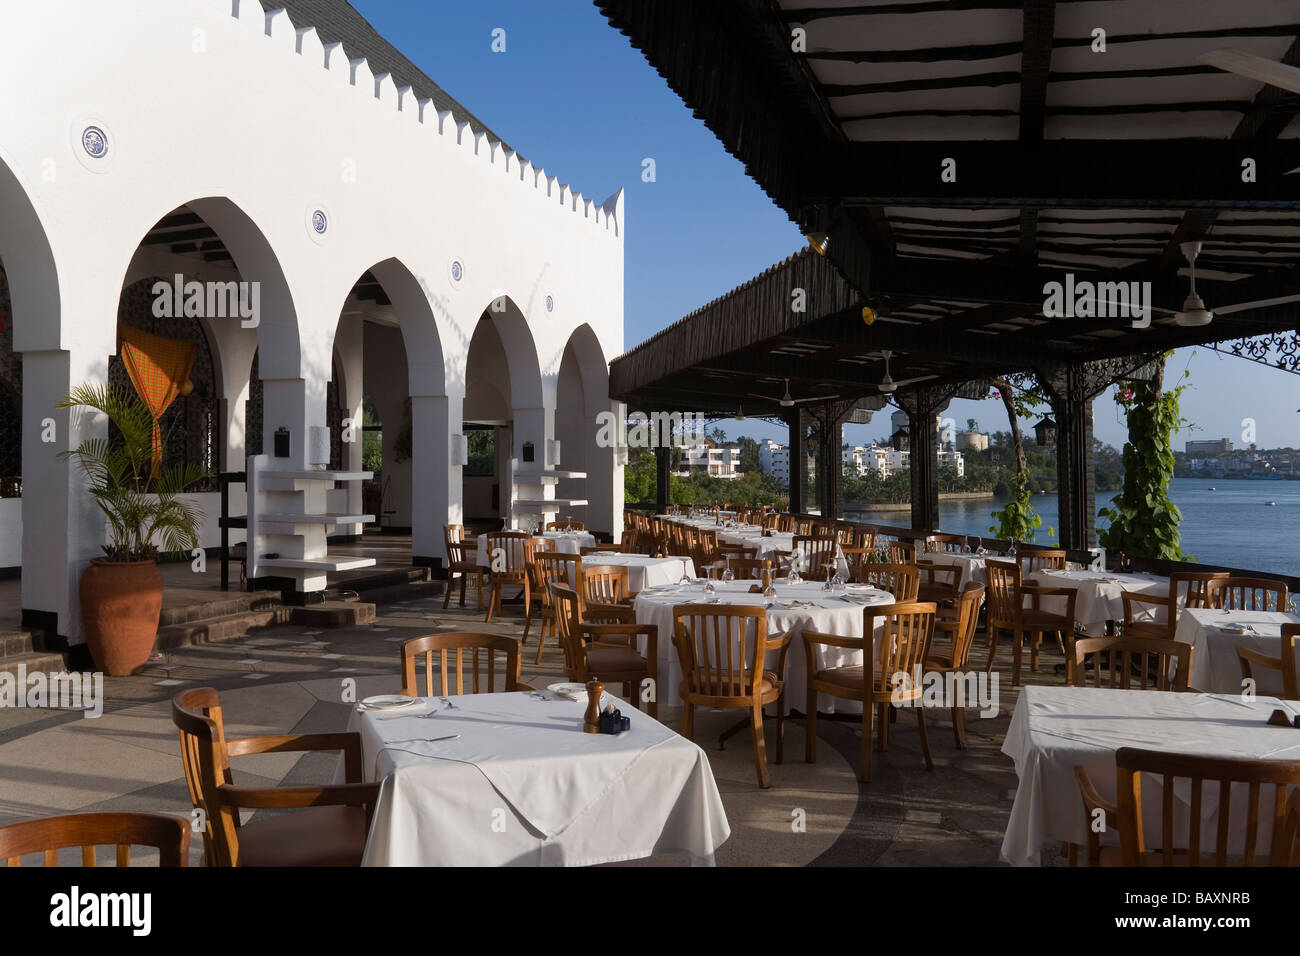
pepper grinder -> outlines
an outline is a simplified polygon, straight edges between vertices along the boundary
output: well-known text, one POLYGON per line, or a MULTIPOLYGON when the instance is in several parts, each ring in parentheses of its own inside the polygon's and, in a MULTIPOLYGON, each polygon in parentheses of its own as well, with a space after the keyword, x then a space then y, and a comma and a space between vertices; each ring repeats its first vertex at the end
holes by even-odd
POLYGON ((603 695, 604 685, 597 678, 593 677, 588 680, 586 687, 588 698, 587 708, 584 716, 583 729, 585 733, 600 733, 600 705, 603 695))

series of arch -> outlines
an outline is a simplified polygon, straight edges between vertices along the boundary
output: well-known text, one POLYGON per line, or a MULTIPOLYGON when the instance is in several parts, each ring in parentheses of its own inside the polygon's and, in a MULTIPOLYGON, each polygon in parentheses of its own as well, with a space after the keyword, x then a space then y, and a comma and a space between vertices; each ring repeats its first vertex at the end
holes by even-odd
MULTIPOLYGON (((120 266, 121 288, 148 277, 169 277, 168 267, 183 271, 185 278, 257 282, 261 307, 255 328, 245 328, 236 317, 200 319, 211 346, 216 388, 225 399, 221 427, 223 468, 240 471, 246 446, 244 412, 254 357, 263 396, 262 445, 271 448, 273 431, 286 426, 303 436, 309 426, 326 422, 326 385, 335 376, 344 408, 359 417, 366 381, 363 360, 355 354, 369 323, 398 329, 402 351, 387 367, 404 366, 413 429, 410 508, 414 560, 443 560, 441 525, 463 519, 462 489, 450 461, 450 442, 483 398, 476 377, 503 396, 515 443, 514 457, 526 437, 548 449, 558 437, 569 469, 589 472, 596 491, 584 516, 594 528, 612 531, 621 503, 612 452, 594 446, 594 415, 609 407, 606 354, 592 326, 585 322, 554 336, 534 333, 542 326, 526 312, 540 306, 504 287, 492 287, 467 338, 463 316, 451 316, 447 302, 402 254, 381 255, 349 275, 321 274, 315 303, 334 301, 333 321, 303 321, 304 305, 295 295, 270 238, 234 198, 214 195, 136 215, 154 221, 120 266), (218 238, 219 256, 211 255, 212 243, 167 243, 170 232, 158 227, 176 216, 195 217, 218 238), (361 279, 379 293, 368 303, 357 294, 361 279)), ((65 341, 64 292, 72 277, 61 270, 58 250, 26 188, 0 154, 0 261, 9 282, 15 350, 23 357, 23 471, 30 474, 22 500, 23 615, 57 615, 56 633, 78 633, 73 581, 97 547, 94 518, 76 494, 79 477, 57 463, 57 454, 105 426, 57 414, 54 401, 74 383, 104 379, 116 339, 112 329, 97 329, 92 342, 65 341), (38 445, 34 436, 53 418, 59 439, 38 445), (52 574, 31 572, 53 565, 52 574)), ((345 451, 345 466, 360 467, 361 444, 345 451)), ((350 489, 349 511, 361 513, 360 487, 350 489)), ((576 479, 566 478, 560 494, 578 498, 576 479)), ((205 544, 215 540, 215 517, 210 512, 205 544)), ((296 445, 297 467, 307 465, 296 445)), ((539 467, 555 468, 548 456, 539 467)))

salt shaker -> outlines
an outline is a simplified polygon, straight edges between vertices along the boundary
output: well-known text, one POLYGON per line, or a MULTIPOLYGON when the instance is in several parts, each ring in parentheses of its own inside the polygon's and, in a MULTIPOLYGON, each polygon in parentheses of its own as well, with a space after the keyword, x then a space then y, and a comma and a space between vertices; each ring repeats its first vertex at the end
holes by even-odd
POLYGON ((603 696, 604 684, 597 679, 593 677, 588 680, 586 687, 588 698, 587 708, 584 716, 583 729, 585 733, 600 733, 600 703, 603 696))

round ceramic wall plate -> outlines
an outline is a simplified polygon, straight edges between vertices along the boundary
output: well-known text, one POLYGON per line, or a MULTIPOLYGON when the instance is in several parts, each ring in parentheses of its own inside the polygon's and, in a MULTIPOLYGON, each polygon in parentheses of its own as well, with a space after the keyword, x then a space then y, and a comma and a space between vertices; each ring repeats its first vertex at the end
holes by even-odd
POLYGON ((110 126, 100 118, 93 116, 82 116, 72 124, 70 131, 72 152, 82 166, 93 172, 101 174, 109 172, 115 165, 119 149, 119 144, 110 126))

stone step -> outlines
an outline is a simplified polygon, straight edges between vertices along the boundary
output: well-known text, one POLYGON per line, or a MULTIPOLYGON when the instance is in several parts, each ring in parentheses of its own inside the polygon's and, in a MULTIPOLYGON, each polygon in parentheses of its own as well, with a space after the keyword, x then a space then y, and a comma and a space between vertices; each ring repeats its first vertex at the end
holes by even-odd
POLYGON ((159 626, 164 627, 197 621, 272 609, 282 604, 278 590, 253 592, 216 592, 211 600, 162 608, 159 626))
POLYGON ((37 645, 36 632, 30 629, 17 628, 13 629, 0 630, 0 661, 10 657, 39 652, 37 645))
POLYGON ((290 620, 292 624, 320 628, 335 628, 352 627, 374 622, 376 615, 376 604, 358 601, 339 601, 335 600, 292 608, 290 620))
POLYGON ((31 652, 0 658, 0 674, 10 674, 16 681, 20 675, 19 668, 21 664, 24 668, 24 673, 28 675, 39 672, 46 673, 63 673, 66 669, 66 664, 62 654, 50 652, 31 652))
POLYGON ((432 580, 431 570, 426 567, 411 566, 402 568, 390 569, 353 577, 338 581, 325 591, 326 600, 356 600, 360 598, 371 599, 368 592, 395 587, 424 582, 432 580))
POLYGON ((184 622, 160 627, 155 642, 155 651, 191 645, 212 643, 239 637, 280 624, 289 623, 293 609, 278 605, 266 609, 184 622))

